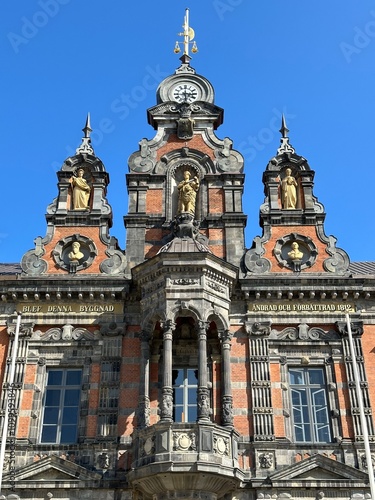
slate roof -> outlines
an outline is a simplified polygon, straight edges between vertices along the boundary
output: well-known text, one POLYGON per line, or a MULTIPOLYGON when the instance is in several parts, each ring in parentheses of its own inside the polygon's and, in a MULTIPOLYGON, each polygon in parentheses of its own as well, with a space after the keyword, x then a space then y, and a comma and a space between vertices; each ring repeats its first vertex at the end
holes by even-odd
POLYGON ((375 274, 375 262, 371 261, 367 261, 362 262, 352 262, 349 267, 349 271, 353 274, 357 274, 366 275, 371 274, 371 275, 375 274))
POLYGON ((22 271, 20 264, 16 263, 0 263, 0 276, 3 275, 11 275, 20 274, 22 271))

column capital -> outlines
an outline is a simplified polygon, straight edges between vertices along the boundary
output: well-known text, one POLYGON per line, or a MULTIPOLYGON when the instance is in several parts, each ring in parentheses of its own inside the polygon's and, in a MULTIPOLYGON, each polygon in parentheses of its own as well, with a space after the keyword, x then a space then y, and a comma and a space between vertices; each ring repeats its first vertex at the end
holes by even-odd
POLYGON ((219 338, 222 342, 223 345, 226 344, 230 345, 231 341, 233 338, 233 334, 230 330, 226 329, 227 330, 220 330, 219 333, 219 338))
POLYGON ((175 324, 173 320, 169 319, 163 321, 162 322, 161 320, 160 325, 163 331, 163 334, 170 332, 175 328, 175 324))
POLYGON ((140 331, 136 333, 136 337, 140 338, 141 342, 149 343, 152 335, 150 331, 146 330, 140 330, 140 331))

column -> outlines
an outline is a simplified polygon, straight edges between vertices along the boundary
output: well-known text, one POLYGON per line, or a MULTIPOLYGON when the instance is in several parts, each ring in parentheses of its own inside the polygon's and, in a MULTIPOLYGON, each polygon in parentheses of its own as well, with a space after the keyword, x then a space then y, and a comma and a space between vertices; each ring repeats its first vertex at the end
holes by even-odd
POLYGON ((209 390, 207 386, 208 379, 207 372, 207 335, 206 331, 207 327, 207 323, 203 321, 199 321, 198 324, 198 393, 197 397, 198 411, 198 421, 208 421, 212 412, 210 406, 209 390))
POLYGON ((150 425, 150 409, 149 386, 149 369, 150 347, 150 340, 151 336, 150 332, 146 331, 142 331, 138 334, 141 340, 141 358, 140 381, 140 398, 138 408, 138 427, 142 428, 146 427, 150 425))
POLYGON ((172 344, 173 336, 172 331, 174 327, 174 324, 170 319, 162 324, 163 332, 163 364, 162 387, 162 397, 160 413, 161 417, 161 420, 168 421, 173 421, 173 400, 172 377, 172 344))
POLYGON ((228 330, 224 330, 226 331, 220 332, 220 336, 222 344, 221 354, 222 358, 222 410, 221 417, 222 425, 227 426, 233 426, 233 402, 231 382, 231 368, 230 363, 231 341, 234 335, 228 330))

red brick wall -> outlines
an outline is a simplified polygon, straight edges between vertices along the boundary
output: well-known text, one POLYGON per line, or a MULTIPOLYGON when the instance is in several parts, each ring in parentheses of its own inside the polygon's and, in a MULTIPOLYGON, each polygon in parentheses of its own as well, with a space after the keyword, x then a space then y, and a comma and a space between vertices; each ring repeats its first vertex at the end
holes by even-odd
POLYGON ((208 213, 211 214, 223 214, 225 210, 224 203, 224 193, 222 188, 210 188, 208 191, 208 213))
POLYGON ((162 156, 169 152, 183 147, 187 147, 192 149, 196 149, 206 154, 214 161, 214 153, 210 146, 205 143, 201 135, 196 135, 191 139, 187 141, 178 138, 176 134, 171 134, 168 138, 167 143, 158 149, 157 154, 157 160, 159 161, 162 156))

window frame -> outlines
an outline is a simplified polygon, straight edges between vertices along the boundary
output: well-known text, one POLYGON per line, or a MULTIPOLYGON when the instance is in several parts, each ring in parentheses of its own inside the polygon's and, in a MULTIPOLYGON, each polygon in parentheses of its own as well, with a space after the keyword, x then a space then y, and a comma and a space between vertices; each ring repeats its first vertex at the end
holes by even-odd
POLYGON ((78 442, 80 421, 80 416, 82 397, 82 392, 84 372, 82 368, 70 367, 49 367, 46 372, 46 383, 42 401, 42 408, 43 410, 39 438, 39 443, 44 445, 49 444, 55 444, 62 445, 75 444, 78 442), (79 390, 77 404, 66 406, 68 394, 67 391, 76 391, 79 390), (71 384, 67 384, 68 375, 74 372, 80 372, 80 379, 79 383, 71 384), (76 408, 76 419, 75 423, 64 421, 65 417, 70 418, 72 414, 64 413, 67 408, 76 408), (62 372, 61 383, 57 384, 50 383, 49 379, 51 373, 62 372), (74 439, 64 440, 63 433, 74 427, 75 431, 74 439), (55 439, 48 439, 43 437, 45 432, 48 438, 48 430, 55 429, 55 439), (53 395, 51 391, 59 391, 58 400, 58 404, 47 404, 47 398, 51 397, 51 403, 55 402, 57 394, 53 395), (50 410, 50 416, 48 416, 48 410, 50 410))
POLYGON ((294 442, 299 443, 304 443, 323 444, 332 442, 332 430, 330 414, 329 398, 326 373, 322 366, 288 366, 289 394, 294 442), (313 370, 321 372, 321 383, 313 383, 312 378, 313 370), (301 375, 301 383, 292 383, 291 376, 293 371, 301 375), (324 394, 324 404, 318 404, 316 396, 324 394), (327 439, 320 439, 319 436, 325 430, 328 435, 327 439), (300 404, 296 405, 294 401, 294 394, 298 394, 300 404), (301 437, 297 437, 297 429, 300 428, 301 437), (320 422, 319 415, 324 415, 324 420, 320 422), (296 416, 299 415, 298 421, 296 416))
POLYGON ((172 374, 176 371, 182 371, 183 375, 182 384, 178 385, 174 382, 172 382, 173 398, 173 421, 177 423, 192 423, 197 421, 198 417, 198 406, 197 402, 198 386, 198 368, 189 366, 182 366, 180 367, 173 367, 172 374), (182 403, 176 403, 176 390, 182 390, 182 403), (196 384, 189 384, 189 372, 193 372, 196 379, 196 384), (185 418, 176 420, 176 409, 182 407, 181 415, 185 418), (189 410, 195 410, 195 419, 193 420, 189 418, 189 410), (194 402, 190 402, 191 391, 189 394, 189 390, 194 390, 194 402))

